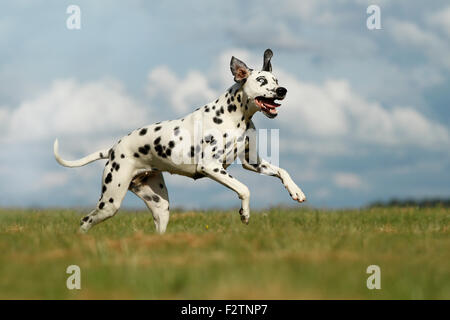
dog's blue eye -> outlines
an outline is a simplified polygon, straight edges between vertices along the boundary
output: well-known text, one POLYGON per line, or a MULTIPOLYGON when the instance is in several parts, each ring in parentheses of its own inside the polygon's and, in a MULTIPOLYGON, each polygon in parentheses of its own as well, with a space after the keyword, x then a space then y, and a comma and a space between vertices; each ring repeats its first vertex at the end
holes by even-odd
POLYGON ((255 79, 257 80, 257 81, 261 83, 261 85, 267 84, 268 83, 266 78, 262 76, 255 79))

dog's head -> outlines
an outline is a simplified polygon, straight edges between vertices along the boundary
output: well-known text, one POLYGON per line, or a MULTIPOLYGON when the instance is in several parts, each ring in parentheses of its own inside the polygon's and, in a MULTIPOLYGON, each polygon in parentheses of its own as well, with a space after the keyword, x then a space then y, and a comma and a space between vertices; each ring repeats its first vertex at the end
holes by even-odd
POLYGON ((276 109, 281 105, 274 100, 283 100, 287 94, 287 89, 278 85, 278 81, 272 73, 272 68, 270 60, 274 54, 268 48, 264 53, 263 67, 261 71, 256 71, 247 67, 246 64, 233 56, 230 63, 230 68, 236 82, 241 84, 243 92, 248 97, 248 106, 251 111, 262 111, 268 118, 274 118, 278 115, 276 109))

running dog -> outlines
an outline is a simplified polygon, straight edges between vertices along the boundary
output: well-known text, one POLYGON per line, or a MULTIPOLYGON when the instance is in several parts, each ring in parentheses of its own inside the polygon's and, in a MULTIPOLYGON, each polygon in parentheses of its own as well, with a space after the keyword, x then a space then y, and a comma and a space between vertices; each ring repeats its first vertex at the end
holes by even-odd
POLYGON ((143 200, 152 213, 157 232, 165 233, 169 218, 169 203, 168 192, 161 172, 183 175, 194 179, 208 177, 235 191, 241 200, 240 216, 243 223, 248 224, 250 215, 249 201, 250 193, 247 187, 228 173, 226 169, 238 156, 245 169, 272 176, 278 177, 288 191, 293 200, 300 202, 306 201, 304 193, 293 181, 286 171, 271 164, 258 156, 255 150, 252 135, 256 130, 251 118, 258 110, 271 119, 277 117, 277 108, 281 106, 275 100, 284 100, 288 89, 278 85, 278 81, 272 73, 271 59, 274 53, 268 48, 264 53, 262 71, 256 71, 247 67, 245 63, 234 57, 231 58, 230 67, 235 83, 224 93, 214 101, 209 103, 180 119, 161 122, 146 126, 133 131, 121 139, 111 148, 97 151, 79 160, 70 161, 62 159, 58 152, 58 139, 54 144, 54 154, 58 163, 67 167, 79 167, 100 159, 108 159, 103 174, 101 196, 95 209, 80 220, 80 230, 85 233, 93 226, 115 215, 127 191, 130 190, 143 200))

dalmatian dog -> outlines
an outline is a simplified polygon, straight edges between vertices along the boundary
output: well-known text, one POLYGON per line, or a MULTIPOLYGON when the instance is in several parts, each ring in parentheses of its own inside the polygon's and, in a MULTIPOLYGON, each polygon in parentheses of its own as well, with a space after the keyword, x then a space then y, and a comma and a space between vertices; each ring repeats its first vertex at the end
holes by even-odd
POLYGON ((288 191, 293 200, 300 202, 306 201, 304 193, 293 181, 287 171, 271 164, 258 156, 256 149, 255 127, 252 121, 253 114, 260 111, 270 119, 277 117, 277 108, 281 106, 275 100, 283 100, 287 93, 287 89, 278 85, 278 81, 272 73, 271 59, 274 54, 268 48, 264 54, 262 71, 256 71, 247 67, 245 63, 234 57, 231 58, 230 67, 235 83, 220 97, 180 119, 160 122, 137 129, 118 141, 113 147, 95 152, 81 159, 72 161, 61 159, 58 150, 58 139, 54 143, 54 154, 58 163, 67 167, 79 167, 100 159, 107 159, 103 174, 101 196, 95 209, 80 220, 80 231, 85 232, 95 225, 115 215, 128 189, 143 200, 152 213, 157 232, 165 233, 169 218, 169 198, 162 172, 181 175, 195 179, 208 177, 235 191, 241 200, 240 218, 243 223, 248 224, 250 216, 249 200, 250 192, 246 186, 228 173, 226 169, 238 156, 243 168, 263 174, 278 177, 288 191))

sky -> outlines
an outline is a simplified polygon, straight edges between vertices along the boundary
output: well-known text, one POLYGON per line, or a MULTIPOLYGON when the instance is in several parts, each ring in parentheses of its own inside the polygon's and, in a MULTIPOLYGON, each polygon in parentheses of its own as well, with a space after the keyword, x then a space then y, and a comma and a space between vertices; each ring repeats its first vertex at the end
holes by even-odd
MULTIPOLYGON (((103 160, 74 170, 59 166, 53 156, 53 140, 58 137, 62 158, 75 159, 111 145, 132 130, 159 121, 178 118, 213 100, 234 83, 228 67, 232 54, 254 69, 261 68, 263 51, 267 48, 273 49, 273 73, 289 91, 277 118, 270 121, 258 112, 253 119, 257 128, 279 130, 279 166, 287 170, 306 195, 308 206, 333 208, 358 207, 375 201, 402 198, 450 197, 450 3, 446 1, 285 0, 233 1, 39 1, 7 0, 0 3, 0 207, 94 207, 100 194, 103 160), (372 4, 379 5, 381 29, 367 29, 367 7, 372 4), (68 29, 66 23, 70 15, 66 11, 69 5, 78 5, 81 11, 81 29, 68 29)), ((239 207, 239 200, 234 192, 208 179, 194 180, 165 173, 171 206, 196 209, 239 207)), ((251 207, 302 206, 293 202, 278 179, 249 172, 237 165, 231 165, 231 174, 247 185, 251 192, 251 207)), ((122 206, 131 208, 145 208, 140 200, 129 192, 122 206)))

